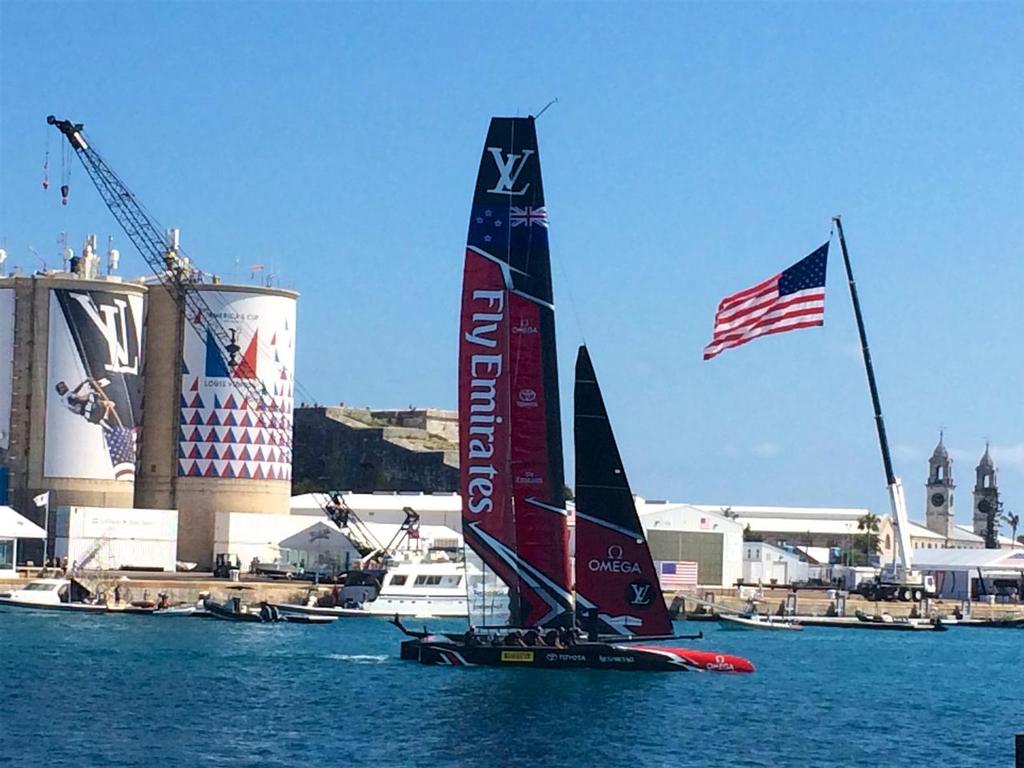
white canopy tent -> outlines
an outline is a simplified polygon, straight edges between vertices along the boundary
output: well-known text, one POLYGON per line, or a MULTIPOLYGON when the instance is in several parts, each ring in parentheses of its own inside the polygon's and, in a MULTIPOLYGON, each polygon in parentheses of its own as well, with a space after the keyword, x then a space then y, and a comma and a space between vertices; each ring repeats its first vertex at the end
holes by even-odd
POLYGON ((45 540, 47 535, 45 530, 29 520, 10 507, 0 505, 0 575, 11 576, 17 575, 15 569, 17 561, 17 539, 38 539, 45 540))

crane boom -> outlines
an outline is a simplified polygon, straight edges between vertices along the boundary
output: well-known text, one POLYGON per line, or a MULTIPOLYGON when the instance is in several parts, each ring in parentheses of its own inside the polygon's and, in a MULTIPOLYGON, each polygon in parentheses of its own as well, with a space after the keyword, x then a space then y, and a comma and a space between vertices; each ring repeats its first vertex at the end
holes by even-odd
POLYGON ((236 376, 228 363, 230 356, 227 350, 233 339, 197 286, 197 272, 175 243, 166 243, 164 234, 117 174, 88 142, 83 135, 83 124, 59 119, 50 114, 46 122, 54 126, 66 137, 109 209, 158 279, 171 293, 183 315, 198 333, 200 328, 205 330, 228 371, 233 385, 239 390, 262 427, 268 430, 284 453, 284 461, 291 462, 292 441, 283 420, 274 415, 278 404, 261 379, 255 376, 236 376))
POLYGON ((886 479, 896 535, 896 553, 891 574, 885 574, 891 581, 901 585, 914 585, 918 583, 928 586, 930 582, 912 570, 912 545, 903 486, 899 477, 894 473, 881 406, 857 290, 840 217, 833 217, 843 257, 851 295, 872 402, 876 426, 886 479))

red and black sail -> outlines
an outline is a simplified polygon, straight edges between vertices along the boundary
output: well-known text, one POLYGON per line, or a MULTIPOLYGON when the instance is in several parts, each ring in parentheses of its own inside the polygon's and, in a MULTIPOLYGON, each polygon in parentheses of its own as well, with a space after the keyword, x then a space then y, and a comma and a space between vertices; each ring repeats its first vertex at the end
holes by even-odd
POLYGON ((591 618, 583 622, 586 627, 596 616, 598 633, 640 636, 669 635, 672 630, 671 622, 640 521, 589 354, 585 346, 581 346, 577 355, 574 392, 574 422, 576 469, 575 503, 576 507, 576 599, 580 613, 591 612, 591 618))
POLYGON ((522 626, 566 624, 572 614, 559 407, 554 318, 547 221, 534 119, 530 118, 492 118, 482 154, 472 208, 464 268, 459 359, 459 406, 461 489, 463 500, 463 532, 468 545, 509 588, 511 625, 522 626))

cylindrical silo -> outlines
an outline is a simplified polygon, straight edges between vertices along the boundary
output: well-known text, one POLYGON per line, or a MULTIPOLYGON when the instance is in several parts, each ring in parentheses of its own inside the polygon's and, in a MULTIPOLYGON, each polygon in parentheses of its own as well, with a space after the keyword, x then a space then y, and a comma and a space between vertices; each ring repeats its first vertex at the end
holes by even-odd
POLYGON ((53 272, 39 275, 0 277, 0 463, 8 469, 10 484, 9 504, 42 525, 44 510, 33 503, 33 498, 48 491, 50 510, 60 506, 132 506, 135 480, 137 432, 142 416, 143 369, 142 330, 146 286, 112 277, 83 278, 67 272, 53 272))
POLYGON ((202 317, 183 317, 172 295, 164 286, 150 285, 145 341, 147 361, 146 408, 135 500, 139 508, 175 508, 179 510, 178 558, 208 566, 213 560, 217 516, 234 512, 287 514, 291 490, 291 451, 297 292, 256 286, 213 284, 196 286, 221 326, 232 338, 225 357, 207 331, 202 317), (236 382, 240 377, 264 386, 274 404, 256 408, 236 382))

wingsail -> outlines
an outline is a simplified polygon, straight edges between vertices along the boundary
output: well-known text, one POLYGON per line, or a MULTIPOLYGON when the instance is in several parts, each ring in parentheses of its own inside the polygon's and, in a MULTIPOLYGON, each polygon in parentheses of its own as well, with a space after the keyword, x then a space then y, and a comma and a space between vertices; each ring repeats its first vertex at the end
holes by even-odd
POLYGON ((598 633, 640 636, 671 635, 672 625, 610 423, 588 350, 582 345, 577 356, 574 391, 574 422, 576 469, 576 596, 578 609, 584 616, 580 622, 586 627, 596 618, 598 633))
MULTIPOLYGON (((459 364, 460 461, 464 535, 468 546, 482 559, 485 575, 492 574, 509 587, 509 624, 516 626, 556 625, 568 622, 572 615, 567 523, 564 505, 564 474, 559 412, 554 313, 548 243, 548 228, 534 118, 492 118, 481 159, 471 213, 463 279, 459 364)), ((486 624, 488 617, 471 615, 473 621, 486 624)))

